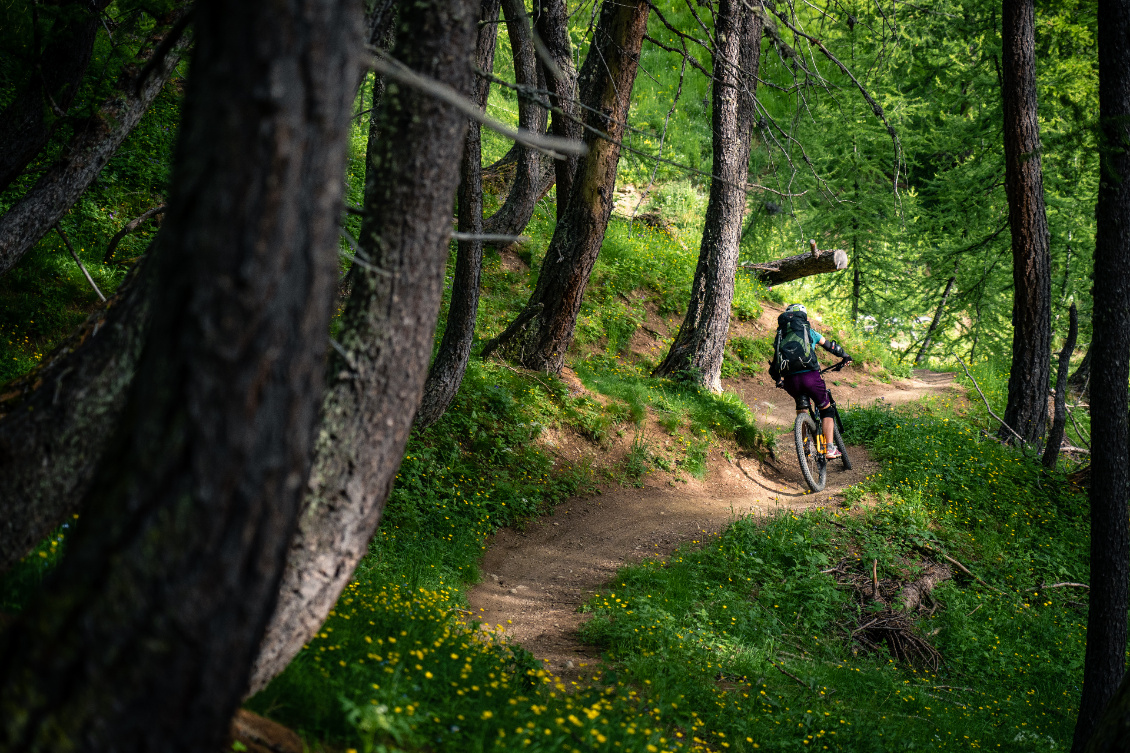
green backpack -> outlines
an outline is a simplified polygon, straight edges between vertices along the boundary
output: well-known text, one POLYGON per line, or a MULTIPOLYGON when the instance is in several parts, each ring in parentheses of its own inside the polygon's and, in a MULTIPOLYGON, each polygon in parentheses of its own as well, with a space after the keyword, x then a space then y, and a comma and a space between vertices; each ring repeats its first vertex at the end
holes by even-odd
POLYGON ((799 311, 786 311, 778 316, 778 328, 774 343, 774 370, 781 376, 819 368, 819 362, 812 342, 806 313, 799 311))

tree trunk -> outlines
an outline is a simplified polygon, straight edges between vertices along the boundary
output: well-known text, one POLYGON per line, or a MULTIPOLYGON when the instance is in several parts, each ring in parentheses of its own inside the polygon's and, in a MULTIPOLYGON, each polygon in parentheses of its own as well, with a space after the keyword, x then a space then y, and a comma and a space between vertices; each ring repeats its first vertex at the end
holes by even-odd
MULTIPOLYGON (((1093 375, 1091 392, 1102 399, 1102 407, 1091 411, 1092 441, 1090 501, 1091 515, 1090 597, 1082 694, 1072 750, 1082 752, 1103 711, 1121 683, 1124 674, 1127 631, 1128 583, 1130 576, 1130 536, 1127 503, 1130 498, 1130 437, 1128 433, 1128 379, 1130 375, 1130 271, 1126 264, 1126 249, 1130 247, 1130 46, 1130 4, 1125 0, 1098 0, 1098 40, 1100 124, 1100 180, 1097 199, 1092 328, 1093 375)), ((1126 750, 1130 714, 1124 701, 1117 722, 1122 741, 1110 740, 1107 750, 1126 750)))
POLYGON ((749 271, 756 279, 769 286, 777 285, 807 276, 839 271, 847 268, 849 262, 847 253, 839 248, 829 250, 811 250, 806 253, 777 260, 772 262, 740 265, 741 269, 749 271))
POLYGON ((1069 387, 1081 394, 1089 393, 1090 372, 1092 348, 1089 345, 1083 359, 1074 373, 1069 377, 1068 381, 1069 387))
POLYGON ((61 16, 51 30, 49 43, 32 62, 35 69, 30 75, 26 85, 0 113, 0 193, 6 189, 47 144, 59 120, 70 108, 88 66, 99 27, 99 16, 110 2, 105 0, 89 3, 72 0, 61 4, 61 16), (55 115, 49 121, 46 115, 49 111, 55 115))
POLYGON ((139 261, 107 305, 88 318, 84 325, 28 374, 3 386, 0 396, 0 574, 6 571, 81 507, 100 458, 123 409, 148 328, 154 264, 149 258, 152 251, 139 261))
POLYGON ((610 138, 599 138, 586 129, 585 140, 588 151, 579 161, 566 211, 556 226, 534 292, 524 310, 506 330, 483 348, 484 358, 502 345, 513 351, 518 362, 526 368, 556 374, 563 368, 565 354, 571 343, 583 293, 600 249, 614 203, 614 187, 622 137, 650 6, 647 0, 628 0, 603 4, 590 48, 578 79, 585 124, 610 138))
POLYGON ((713 174, 699 256, 686 315, 672 346, 652 375, 663 377, 682 376, 714 392, 722 391, 720 378, 737 270, 742 217, 745 209, 751 138, 757 118, 755 96, 764 15, 750 12, 737 0, 720 0, 716 21, 717 48, 713 51, 712 88, 713 174))
MULTIPOLYGON (((568 28, 568 13, 564 0, 535 0, 536 13, 535 28, 550 57, 557 67, 557 71, 546 69, 544 76, 550 95, 550 102, 556 108, 551 117, 550 132, 556 136, 577 141, 582 140, 583 128, 577 117, 577 75, 574 66, 568 28)), ((579 159, 579 155, 571 155, 564 159, 553 160, 555 176, 557 208, 557 221, 562 220, 579 159)))
MULTIPOLYGON (((127 78, 120 83, 121 91, 102 104, 97 115, 77 131, 62 157, 45 172, 28 192, 0 218, 0 274, 7 272, 45 235, 76 201, 101 171, 126 137, 138 123, 173 72, 187 43, 182 41, 175 46, 141 83, 127 78)), ((187 8, 182 5, 179 14, 187 13, 187 8)))
POLYGON ((956 268, 955 275, 951 276, 948 280, 945 287, 931 323, 928 328, 924 341, 915 359, 915 366, 920 365, 925 358, 929 348, 932 342, 933 336, 939 325, 944 309, 944 307, 952 291, 956 278, 956 268))
MULTIPOLYGON (((365 266, 354 265, 352 291, 343 316, 340 353, 332 354, 313 469, 297 530, 292 539, 278 605, 267 631, 248 688, 255 693, 283 669, 321 625, 368 548, 399 466, 422 392, 432 348, 448 253, 452 210, 458 175, 450 166, 459 163, 467 117, 425 93, 400 85, 386 93, 378 114, 380 141, 371 142, 361 237, 365 266)), ((471 60, 476 40, 477 0, 421 0, 401 4, 393 56, 414 70, 467 94, 471 92, 471 60)))
MULTIPOLYGON (((1004 422, 1028 442, 1038 441, 1044 433, 1047 417, 1046 396, 1049 388, 1051 339, 1050 308, 1050 241, 1044 201, 1037 108, 1034 14, 1034 0, 1003 0, 1002 13, 1003 29, 1002 90, 1006 182, 1012 243, 1014 294, 1012 318, 1013 332, 1012 358, 1004 422)), ((1016 441, 1009 431, 1002 427, 999 436, 1004 441, 1016 441)))
POLYGON ((1076 307, 1073 302, 1070 309, 1069 331, 1059 358, 1054 404, 1054 416, 1053 423, 1042 459, 1043 466, 1052 471, 1056 466, 1058 456, 1063 440, 1067 420, 1066 397, 1070 358, 1075 346, 1078 330, 1078 319, 1076 307))
POLYGON ((111 441, 76 532, 46 594, 0 636, 0 748, 16 751, 218 750, 247 682, 252 659, 273 606, 311 455, 337 264, 338 224, 350 115, 361 52, 360 6, 351 0, 292 0, 286 4, 204 0, 195 5, 195 57, 188 89, 157 282, 161 294, 122 425, 111 441))
MULTIPOLYGON (((529 222, 538 201, 552 183, 541 153, 527 146, 518 145, 516 170, 506 201, 483 225, 483 232, 493 234, 515 235, 521 232, 529 222)), ((519 128, 538 133, 544 132, 547 120, 546 110, 535 102, 536 94, 523 92, 521 88, 539 89, 539 68, 530 25, 523 0, 502 0, 502 8, 513 53, 516 81, 518 85, 519 128)))
MULTIPOLYGON (((434 424, 447 409, 459 389, 470 357, 479 300, 483 245, 481 239, 459 240, 448 315, 440 346, 428 374, 420 407, 415 417, 415 425, 422 429, 434 424)), ((464 142, 458 192, 458 230, 464 233, 481 234, 483 226, 482 215, 483 196, 481 174, 481 128, 478 122, 469 122, 464 142)), ((480 9, 480 23, 475 55, 477 68, 488 73, 492 71, 496 43, 499 0, 483 0, 480 9)), ((472 99, 480 109, 485 109, 490 81, 481 75, 474 82, 472 99)))
POLYGON ((857 238, 853 234, 852 247, 853 287, 852 296, 852 323, 858 322, 861 285, 860 264, 857 247, 857 238))

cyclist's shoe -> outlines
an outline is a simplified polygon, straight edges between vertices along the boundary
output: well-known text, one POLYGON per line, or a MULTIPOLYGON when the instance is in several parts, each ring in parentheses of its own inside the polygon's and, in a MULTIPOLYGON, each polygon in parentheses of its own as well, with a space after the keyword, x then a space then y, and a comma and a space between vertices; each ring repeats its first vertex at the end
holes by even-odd
POLYGON ((827 460, 831 460, 843 457, 842 454, 836 446, 830 446, 826 451, 825 456, 827 460))

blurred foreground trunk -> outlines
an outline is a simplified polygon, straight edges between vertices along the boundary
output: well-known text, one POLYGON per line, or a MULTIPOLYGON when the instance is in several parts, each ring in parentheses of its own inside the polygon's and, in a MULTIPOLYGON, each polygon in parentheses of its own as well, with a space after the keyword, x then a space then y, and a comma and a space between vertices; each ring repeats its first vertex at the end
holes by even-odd
POLYGON ((102 460, 77 529, 45 594, 0 635, 0 749, 15 751, 218 751, 247 683, 253 658, 274 604, 310 463, 336 275, 339 215, 351 111, 361 55, 360 6, 351 0, 294 0, 272 3, 202 0, 196 6, 196 48, 179 139, 169 209, 158 265, 153 320, 123 419, 102 460))

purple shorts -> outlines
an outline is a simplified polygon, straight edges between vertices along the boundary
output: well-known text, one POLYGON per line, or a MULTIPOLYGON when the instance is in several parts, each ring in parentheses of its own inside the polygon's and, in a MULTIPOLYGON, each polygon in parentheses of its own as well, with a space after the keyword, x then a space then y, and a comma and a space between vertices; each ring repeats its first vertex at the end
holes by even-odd
POLYGON ((807 410, 809 398, 815 399, 818 408, 825 408, 830 402, 830 397, 823 379, 818 371, 808 371, 798 374, 785 376, 783 380, 784 388, 794 398, 797 411, 807 410))

